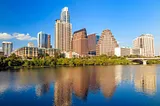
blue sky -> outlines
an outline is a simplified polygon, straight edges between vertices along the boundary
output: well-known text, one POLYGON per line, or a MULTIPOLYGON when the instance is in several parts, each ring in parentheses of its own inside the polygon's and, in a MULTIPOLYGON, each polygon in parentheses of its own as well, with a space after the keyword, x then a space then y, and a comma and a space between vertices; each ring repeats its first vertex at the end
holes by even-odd
POLYGON ((14 49, 24 46, 26 46, 29 41, 34 42, 35 45, 37 45, 37 41, 35 40, 39 31, 43 31, 52 35, 51 42, 54 43, 54 28, 55 20, 60 18, 61 9, 66 6, 69 7, 71 17, 71 21, 73 29, 73 32, 82 28, 86 28, 88 33, 88 34, 93 33, 97 33, 101 36, 101 32, 105 29, 110 29, 115 37, 120 43, 121 46, 127 46, 132 47, 132 40, 143 33, 146 34, 146 33, 153 34, 155 38, 155 43, 156 53, 157 55, 160 50, 160 9, 160 0, 0 0, 0 47, 2 41, 12 41, 14 44, 14 49))

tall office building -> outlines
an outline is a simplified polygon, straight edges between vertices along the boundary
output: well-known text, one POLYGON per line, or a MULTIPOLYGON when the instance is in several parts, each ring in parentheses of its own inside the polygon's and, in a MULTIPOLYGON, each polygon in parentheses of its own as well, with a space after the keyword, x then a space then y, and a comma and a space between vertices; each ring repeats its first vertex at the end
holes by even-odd
POLYGON ((37 36, 38 40, 37 38, 38 42, 37 40, 38 44, 38 47, 41 48, 48 48, 48 43, 50 43, 49 39, 50 40, 49 38, 51 38, 47 36, 51 36, 47 34, 42 32, 39 32, 37 36))
POLYGON ((68 7, 64 7, 61 12, 61 19, 59 19, 63 22, 70 23, 70 15, 68 9, 68 7))
POLYGON ((74 33, 73 37, 72 46, 72 48, 73 46, 72 51, 77 53, 81 56, 83 57, 84 56, 88 55, 88 43, 87 32, 85 28, 80 30, 79 30, 75 32, 74 33))
POLYGON ((48 40, 47 44, 47 48, 51 48, 51 42, 50 38, 51 40, 51 35, 48 35, 47 40, 48 38, 47 42, 48 40))
POLYGON ((2 44, 2 49, 4 53, 5 56, 10 56, 10 55, 13 50, 13 43, 11 42, 7 42, 3 41, 2 44))
POLYGON ((150 57, 154 57, 155 53, 154 44, 154 39, 153 35, 149 34, 144 34, 136 38, 133 42, 133 48, 138 49, 143 48, 143 51, 142 56, 150 57))
POLYGON ((95 34, 91 34, 89 35, 88 36, 88 47, 89 55, 96 55, 96 45, 99 39, 99 36, 95 34))
POLYGON ((114 55, 114 51, 116 47, 120 47, 119 46, 116 40, 112 34, 110 30, 104 30, 102 33, 102 34, 97 44, 96 49, 96 55, 101 55, 106 54, 104 55, 113 56, 114 55))
POLYGON ((71 50, 71 46, 72 32, 72 26, 70 22, 70 17, 69 12, 67 7, 65 7, 64 9, 63 7, 61 14, 61 18, 60 20, 56 20, 55 25, 55 47, 56 49, 60 49, 62 51, 69 51, 71 50))

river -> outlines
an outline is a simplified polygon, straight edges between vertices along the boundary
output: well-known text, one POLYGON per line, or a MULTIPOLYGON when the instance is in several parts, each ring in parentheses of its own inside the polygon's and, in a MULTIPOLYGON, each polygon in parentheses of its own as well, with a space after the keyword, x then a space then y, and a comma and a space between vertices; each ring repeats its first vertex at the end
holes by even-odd
POLYGON ((66 67, 52 68, 30 69, 22 69, 14 71, 12 70, 8 71, 0 72, 0 106, 160 106, 160 65, 142 66, 144 65, 130 65, 126 66, 120 65, 116 65, 114 66, 100 66, 78 67, 66 67))

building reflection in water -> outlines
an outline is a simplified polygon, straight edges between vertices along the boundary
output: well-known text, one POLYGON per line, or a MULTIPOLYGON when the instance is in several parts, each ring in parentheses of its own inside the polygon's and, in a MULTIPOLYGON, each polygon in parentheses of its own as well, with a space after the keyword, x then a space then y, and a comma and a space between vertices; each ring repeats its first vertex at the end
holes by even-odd
POLYGON ((97 73, 97 81, 99 84, 101 90, 104 96, 108 98, 111 98, 116 88, 115 72, 115 70, 114 72, 115 68, 116 67, 109 66, 107 67, 100 67, 96 70, 98 70, 97 73))
POLYGON ((11 73, 9 72, 1 72, 0 75, 0 95, 8 89, 13 89, 11 90, 17 89, 24 90, 28 89, 29 86, 31 86, 35 85, 35 93, 37 96, 41 96, 49 91, 50 91, 50 84, 54 83, 54 93, 53 97, 54 103, 55 106, 70 106, 72 103, 72 95, 74 94, 78 99, 83 100, 87 100, 87 96, 89 91, 92 93, 95 93, 101 91, 105 98, 111 98, 113 95, 116 89, 117 85, 127 84, 126 83, 126 80, 129 84, 133 84, 136 90, 136 91, 145 93, 149 95, 153 95, 155 94, 157 89, 156 66, 120 66, 116 65, 118 66, 108 66, 84 67, 80 67, 70 68, 72 67, 53 69, 45 69, 31 70, 21 70, 18 72, 11 73))
POLYGON ((88 92, 91 91, 91 93, 96 93, 99 89, 106 98, 111 98, 116 90, 116 86, 119 85, 127 83, 135 85, 135 87, 137 91, 146 93, 152 95, 156 92, 156 83, 157 85, 156 78, 156 73, 155 69, 152 68, 154 67, 146 66, 109 66, 105 67, 101 66, 96 66, 98 67, 90 67, 84 68, 80 67, 76 68, 66 68, 59 70, 59 74, 55 81, 55 91, 54 98, 55 106, 68 106, 72 104, 72 93, 76 95, 76 97, 77 97, 82 100, 86 100, 87 98, 88 92), (121 83, 124 82, 126 83, 121 83))
POLYGON ((6 72, 0 72, 0 94, 3 94, 9 87, 9 85, 10 81, 9 83, 10 73, 6 72))
POLYGON ((89 76, 89 91, 91 91, 93 93, 97 93, 99 90, 99 85, 97 79, 97 72, 95 67, 90 67, 89 71, 90 69, 89 76))
POLYGON ((41 96, 48 92, 49 90, 50 84, 48 83, 44 84, 42 84, 36 85, 36 94, 37 96, 41 96))
POLYGON ((79 68, 67 68, 69 69, 63 68, 57 73, 57 77, 58 76, 55 81, 54 94, 54 105, 57 106, 70 106, 72 103, 72 92, 78 98, 82 100, 86 100, 87 99, 88 91, 90 90, 93 92, 97 91, 100 88, 104 96, 108 98, 111 98, 116 88, 116 84, 115 75, 114 67, 100 67, 92 68, 94 67, 83 68, 77 67, 79 68))
POLYGON ((72 74, 73 72, 72 81, 72 86, 74 94, 78 97, 83 100, 87 100, 86 99, 88 93, 89 85, 89 70, 88 72, 87 68, 74 68, 76 69, 71 71, 73 71, 72 74))
POLYGON ((116 66, 115 67, 115 79, 116 85, 117 85, 121 84, 122 80, 122 76, 123 70, 122 71, 123 67, 122 65, 118 65, 116 66))
POLYGON ((155 69, 156 67, 154 68, 150 66, 142 66, 140 67, 136 70, 134 82, 136 90, 139 92, 143 92, 150 95, 154 95, 155 94, 157 89, 157 85, 155 84, 157 84, 156 73, 155 69))
POLYGON ((71 86, 71 79, 70 70, 65 70, 61 69, 63 70, 57 70, 59 71, 57 76, 58 76, 55 81, 54 88, 54 105, 57 106, 70 106, 71 104, 71 95, 72 97, 71 93, 72 95, 71 86))

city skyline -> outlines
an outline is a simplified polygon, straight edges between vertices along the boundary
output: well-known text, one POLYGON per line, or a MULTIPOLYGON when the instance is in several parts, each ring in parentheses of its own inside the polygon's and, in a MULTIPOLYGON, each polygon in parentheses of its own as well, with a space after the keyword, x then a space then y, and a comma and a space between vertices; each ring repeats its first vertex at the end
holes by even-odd
MULTIPOLYGON (((126 46, 133 47, 132 43, 133 39, 143 34, 148 34, 146 33, 152 34, 155 38, 155 44, 156 56, 159 52, 159 44, 158 40, 160 39, 159 35, 160 33, 158 29, 160 28, 158 19, 160 18, 160 13, 158 12, 159 8, 158 7, 160 3, 158 0, 150 0, 140 1, 136 0, 128 2, 127 0, 115 2, 113 1, 107 1, 103 0, 97 2, 96 0, 90 1, 83 1, 85 0, 79 1, 66 1, 62 3, 63 0, 53 1, 60 5, 54 8, 52 1, 49 0, 44 3, 44 7, 53 6, 43 10, 41 8, 39 11, 35 8, 32 8, 39 13, 35 15, 27 12, 30 12, 25 9, 19 10, 15 10, 20 8, 19 6, 12 11, 18 16, 13 17, 13 19, 6 17, 10 15, 10 11, 0 18, 0 42, 5 41, 12 41, 14 44, 14 49, 20 48, 20 44, 26 46, 28 42, 32 40, 37 47, 35 38, 37 33, 42 30, 47 33, 51 34, 51 43, 54 48, 54 42, 53 37, 54 39, 54 21, 60 17, 60 13, 62 8, 66 6, 69 7, 70 13, 71 22, 73 27, 72 33, 77 30, 83 28, 87 29, 88 34, 94 33, 98 33, 98 35, 101 35, 102 30, 106 29, 110 29, 117 40, 121 46, 126 46), (23 15, 22 18, 21 20, 17 21, 19 15, 23 15), (78 9, 78 7, 82 5, 83 2, 83 8, 78 9), (28 13, 28 15, 24 15, 21 10, 25 13, 28 13), (38 18, 34 17, 38 15, 38 18), (28 20, 27 17, 31 17, 28 20), (96 8, 93 6, 97 6, 96 8), (122 12, 122 14, 118 14, 122 12), (84 5, 89 4, 91 5, 84 5), (26 18, 23 17, 26 16, 26 18)), ((8 7, 9 4, 5 1, 2 1, 4 5, 0 6, 2 8, 0 12, 4 13, 9 10, 4 7, 8 7)), ((24 4, 29 6, 29 1, 24 4)), ((19 1, 18 5, 24 5, 19 1)), ((35 7, 39 4, 37 2, 33 2, 33 4, 37 3, 35 7)), ((11 1, 10 4, 14 4, 11 1)), ((2 46, 0 43, 0 48, 2 46)))

